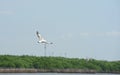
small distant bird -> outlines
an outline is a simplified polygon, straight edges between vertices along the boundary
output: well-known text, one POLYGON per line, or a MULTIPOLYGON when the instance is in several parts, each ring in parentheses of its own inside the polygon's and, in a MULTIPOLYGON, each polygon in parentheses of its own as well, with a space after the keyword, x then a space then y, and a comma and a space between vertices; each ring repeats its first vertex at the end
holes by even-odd
POLYGON ((39 40, 38 43, 47 44, 54 44, 51 42, 47 42, 41 35, 37 30, 36 32, 37 36, 39 40))

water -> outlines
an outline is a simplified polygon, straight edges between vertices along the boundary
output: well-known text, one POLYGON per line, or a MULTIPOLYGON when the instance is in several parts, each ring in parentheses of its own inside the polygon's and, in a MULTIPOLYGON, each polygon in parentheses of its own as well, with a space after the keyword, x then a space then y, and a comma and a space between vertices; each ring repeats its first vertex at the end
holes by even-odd
POLYGON ((101 73, 92 74, 88 74, 76 73, 0 73, 0 75, 120 75, 120 74, 109 74, 105 73, 107 74, 101 73))

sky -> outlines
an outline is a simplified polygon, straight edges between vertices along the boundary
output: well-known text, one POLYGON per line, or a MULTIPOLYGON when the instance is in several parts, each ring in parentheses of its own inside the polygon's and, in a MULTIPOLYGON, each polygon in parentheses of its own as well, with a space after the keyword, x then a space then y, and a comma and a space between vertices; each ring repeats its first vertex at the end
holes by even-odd
POLYGON ((47 45, 47 56, 59 56, 71 58, 85 58, 89 59, 91 58, 99 60, 107 60, 109 61, 120 60, 120 0, 0 0, 0 55, 25 55, 40 56, 44 56, 44 46, 41 44, 37 43, 38 39, 36 35, 36 31, 40 31, 38 32, 48 41, 53 42, 53 44, 51 45, 47 45))

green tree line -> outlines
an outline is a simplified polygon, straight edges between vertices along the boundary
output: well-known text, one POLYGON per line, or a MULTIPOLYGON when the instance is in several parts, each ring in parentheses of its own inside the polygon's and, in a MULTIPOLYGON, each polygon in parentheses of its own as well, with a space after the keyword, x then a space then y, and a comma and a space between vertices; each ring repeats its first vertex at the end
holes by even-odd
POLYGON ((90 70, 88 69, 92 70, 96 70, 98 72, 120 72, 120 61, 105 61, 101 60, 89 59, 90 60, 86 59, 71 58, 57 57, 45 57, 29 56, 25 55, 21 56, 5 55, 0 55, 0 68, 28 68, 43 69, 77 69, 90 70))

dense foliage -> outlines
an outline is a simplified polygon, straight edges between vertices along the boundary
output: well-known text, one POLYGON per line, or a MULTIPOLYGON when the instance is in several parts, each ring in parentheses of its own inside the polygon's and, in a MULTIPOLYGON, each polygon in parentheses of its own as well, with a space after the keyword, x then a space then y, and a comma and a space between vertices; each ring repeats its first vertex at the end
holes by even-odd
POLYGON ((98 72, 120 72, 120 61, 111 61, 111 62, 92 59, 84 59, 72 58, 56 57, 44 57, 28 56, 20 56, 4 55, 0 55, 0 68, 29 68, 44 69, 85 69, 90 70, 88 69, 96 70, 98 72))

